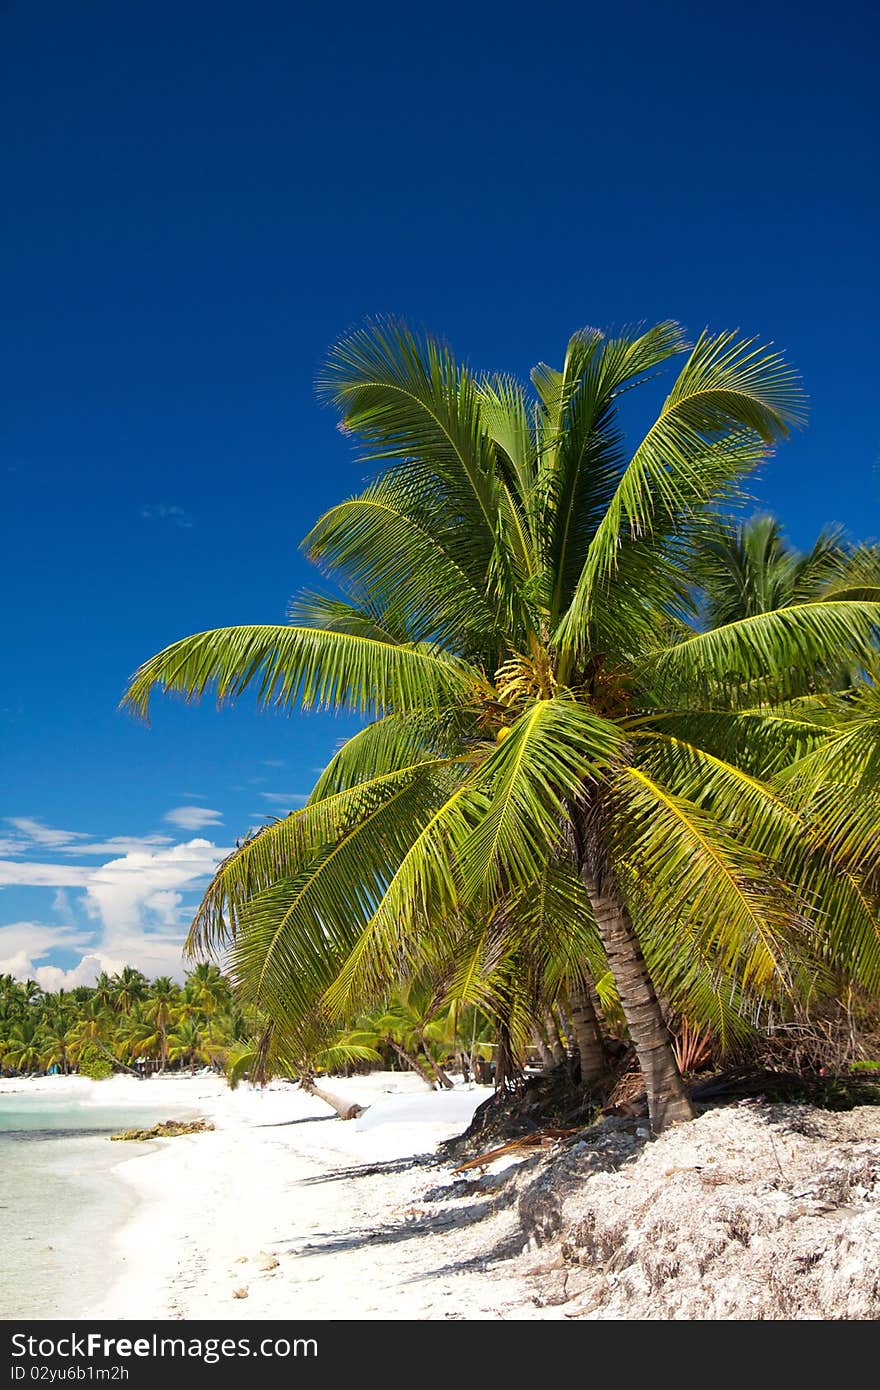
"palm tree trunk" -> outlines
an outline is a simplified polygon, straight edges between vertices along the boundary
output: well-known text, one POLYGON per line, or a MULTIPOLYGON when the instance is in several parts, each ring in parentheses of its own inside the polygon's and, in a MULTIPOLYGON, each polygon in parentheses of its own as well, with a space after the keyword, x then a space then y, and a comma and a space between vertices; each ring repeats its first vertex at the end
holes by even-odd
POLYGON ((134 1068, 123 1062, 107 1047, 96 1041, 96 1045, 102 1053, 113 1065, 118 1067, 127 1073, 140 1079, 144 1079, 143 1075, 134 1068))
POLYGON ((554 1064, 559 1064, 565 1060, 565 1049, 560 1037, 557 1023, 552 1010, 548 1008, 545 1014, 545 1025, 549 1044, 554 1064))
POLYGON ((603 1074, 607 1068, 607 1058, 601 1029, 588 988, 584 983, 569 992, 569 1001, 573 1035, 578 1048, 582 1084, 588 1084, 603 1074))
POLYGON ((536 1024, 534 1033, 535 1045, 538 1051, 541 1061, 542 1068, 546 1071, 551 1069, 554 1064, 554 1058, 546 1039, 544 1025, 539 1022, 536 1024))
POLYGON ((407 1067, 417 1073, 431 1090, 435 1090, 435 1080, 420 1058, 415 1057, 407 1052, 390 1037, 388 1042, 394 1052, 407 1067))
POLYGON ((311 1077, 305 1075, 300 1078, 300 1087, 308 1093, 320 1099, 330 1106, 342 1120, 349 1120, 357 1118, 367 1108, 354 1103, 348 1102, 316 1085, 311 1077))
POLYGON ((652 1131, 657 1134, 672 1125, 694 1118, 695 1113, 677 1067, 669 1034, 631 920, 615 877, 610 869, 604 870, 601 884, 586 866, 582 866, 581 875, 591 901, 599 933, 617 988, 630 1035, 645 1083, 652 1131))
POLYGON ((442 1067, 432 1058, 425 1047, 422 1054, 428 1066, 434 1074, 441 1089, 448 1090, 454 1088, 454 1084, 442 1067))
POLYGON ((494 1085, 497 1091, 514 1089, 523 1076, 522 1067, 514 1049, 510 1028, 506 1016, 502 1012, 498 1021, 498 1041, 496 1052, 494 1085))

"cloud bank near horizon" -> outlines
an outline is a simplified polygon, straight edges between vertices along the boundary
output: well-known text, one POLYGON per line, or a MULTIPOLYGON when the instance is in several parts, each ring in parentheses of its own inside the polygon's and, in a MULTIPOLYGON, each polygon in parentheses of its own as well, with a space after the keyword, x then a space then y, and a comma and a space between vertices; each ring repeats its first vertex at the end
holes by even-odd
POLYGON ((16 832, 16 853, 21 853, 24 841, 42 849, 46 859, 0 859, 0 886, 55 888, 54 911, 63 918, 61 923, 21 920, 0 925, 0 972, 37 980, 43 988, 54 990, 92 983, 102 969, 112 974, 131 964, 151 977, 166 973, 181 979, 184 972, 182 946, 187 924, 183 907, 186 893, 201 888, 229 849, 201 837, 174 844, 166 836, 120 837, 86 843, 82 832, 55 831, 39 822, 22 817, 8 820, 16 832), (124 851, 98 865, 50 862, 49 855, 112 853, 116 849, 124 851), (51 960, 58 952, 81 954, 78 962, 65 967, 51 960))

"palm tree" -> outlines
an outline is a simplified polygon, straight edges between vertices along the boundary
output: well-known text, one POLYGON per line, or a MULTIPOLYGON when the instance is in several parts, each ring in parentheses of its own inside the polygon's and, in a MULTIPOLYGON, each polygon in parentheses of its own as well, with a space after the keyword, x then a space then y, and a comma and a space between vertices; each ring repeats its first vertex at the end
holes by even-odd
POLYGON ((785 539, 779 521, 771 515, 758 515, 739 523, 724 519, 704 534, 695 557, 702 592, 700 608, 707 626, 715 627, 812 600, 857 597, 876 601, 880 596, 880 554, 875 546, 854 546, 846 542, 839 528, 823 530, 809 551, 801 553, 785 539))
POLYGON ((190 1067, 211 1063, 212 1058, 203 1041, 200 1030, 192 1017, 184 1015, 177 1020, 167 1039, 167 1056, 173 1062, 179 1061, 190 1067))
POLYGON ((146 997, 148 989, 148 980, 139 970, 127 965, 113 981, 113 1007, 119 1012, 126 1014, 131 1013, 137 1004, 143 1001, 146 997))
POLYGON ((5 1058, 6 1065, 18 1071, 27 1073, 43 1069, 39 1022, 35 1018, 22 1017, 12 1029, 9 1039, 9 1045, 5 1058))
POLYGON ((187 1001, 204 1016, 210 1041, 211 1020, 213 1015, 229 1004, 229 985, 217 966, 205 961, 196 964, 188 974, 184 989, 184 994, 187 1001))
POLYGON ((168 1031, 175 1018, 180 999, 180 990, 169 977, 157 977, 151 985, 148 998, 143 1006, 144 1017, 153 1024, 158 1035, 160 1066, 162 1071, 166 1070, 168 1057, 167 1044, 168 1031))
POLYGON ((116 989, 115 978, 108 975, 106 971, 102 971, 97 977, 93 991, 92 997, 97 1005, 102 1009, 111 1010, 116 1007, 116 989))
MULTIPOLYGON (((753 469, 802 417, 797 380, 778 355, 727 334, 702 334, 690 350, 674 323, 612 337, 587 329, 571 338, 561 371, 541 363, 532 374, 533 394, 509 378, 476 379, 437 341, 382 322, 343 338, 330 355, 320 384, 369 458, 386 463, 379 480, 320 518, 305 545, 344 596, 306 595, 293 605, 290 625, 223 628, 179 640, 139 668, 125 699, 145 715, 153 685, 197 699, 213 684, 222 703, 253 687, 265 707, 351 709, 371 720, 333 758, 306 807, 247 841, 217 873, 193 925, 191 950, 233 939, 233 974, 283 1027, 355 1011, 419 968, 438 926, 462 911, 489 916, 503 904, 513 930, 550 870, 569 875, 575 928, 597 932, 642 1072, 654 1131, 692 1115, 655 987, 734 1021, 761 999, 807 989, 815 970, 802 929, 827 889, 850 897, 839 935, 878 942, 876 905, 856 878, 841 885, 795 809, 740 763, 744 740, 770 768, 826 736, 817 723, 782 719, 779 712, 820 666, 868 661, 877 644, 880 605, 857 596, 802 602, 703 631, 693 607, 691 569, 704 532, 753 469), (651 426, 627 458, 618 417, 618 399, 678 354, 685 361, 651 426)), ((861 953, 876 982, 880 961, 867 947, 861 953)))
POLYGON ((44 1022, 38 1033, 38 1040, 40 1048, 40 1065, 46 1070, 57 1065, 64 1075, 69 1074, 71 1062, 77 1053, 77 1038, 73 1028, 62 1021, 54 1021, 50 1020, 44 1022))
POLYGON ((93 1044, 102 1052, 108 1051, 113 1037, 117 1021, 112 1009, 101 1001, 106 997, 104 991, 96 988, 92 996, 82 1004, 72 1031, 72 1039, 75 1050, 79 1054, 87 1044, 93 1044))

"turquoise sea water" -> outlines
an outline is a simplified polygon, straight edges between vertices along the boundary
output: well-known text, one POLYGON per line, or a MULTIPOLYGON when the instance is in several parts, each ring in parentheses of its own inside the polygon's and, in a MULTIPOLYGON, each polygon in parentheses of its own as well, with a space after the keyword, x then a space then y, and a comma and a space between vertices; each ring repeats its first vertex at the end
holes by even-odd
POLYGON ((125 1127, 146 1127, 180 1112, 176 1106, 103 1104, 92 1093, 86 1097, 54 1096, 43 1092, 0 1094, 0 1318, 75 1318, 97 1302, 121 1271, 112 1238, 131 1212, 137 1197, 112 1169, 125 1159, 150 1150, 150 1144, 110 1142, 109 1135, 125 1127))

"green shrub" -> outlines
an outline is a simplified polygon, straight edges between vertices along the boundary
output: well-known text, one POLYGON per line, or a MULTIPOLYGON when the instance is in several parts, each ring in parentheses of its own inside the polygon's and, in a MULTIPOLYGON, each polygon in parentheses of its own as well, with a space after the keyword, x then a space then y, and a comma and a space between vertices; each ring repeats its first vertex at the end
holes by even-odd
POLYGON ((94 1045, 88 1045, 83 1051, 79 1060, 79 1073, 88 1077, 93 1080, 105 1079, 113 1075, 114 1070, 111 1060, 94 1045))

